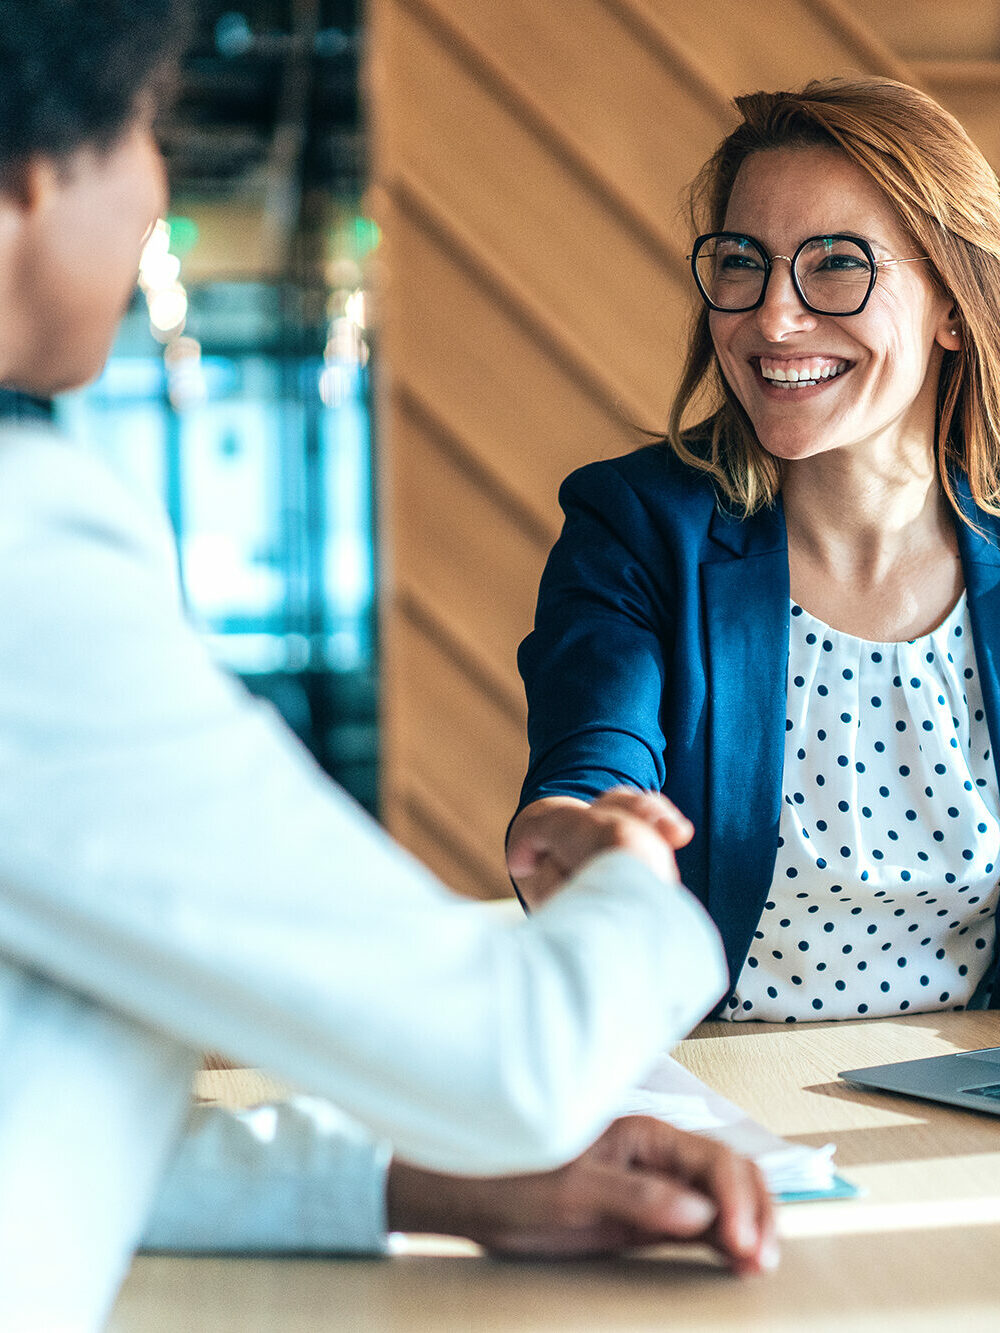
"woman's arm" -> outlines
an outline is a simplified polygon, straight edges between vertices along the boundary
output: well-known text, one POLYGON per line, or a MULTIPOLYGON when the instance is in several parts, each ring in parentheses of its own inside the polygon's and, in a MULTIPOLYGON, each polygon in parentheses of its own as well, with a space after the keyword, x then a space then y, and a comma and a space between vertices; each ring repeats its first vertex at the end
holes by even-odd
POLYGON ((530 759, 519 806, 550 796, 570 796, 589 800, 616 786, 659 792, 665 779, 665 741, 660 719, 665 694, 671 687, 664 646, 673 637, 675 612, 674 557, 665 538, 637 492, 612 463, 583 468, 565 481, 559 495, 565 514, 564 528, 550 555, 541 581, 534 627, 519 649, 518 663, 527 694, 530 759))
POLYGON ((664 696, 671 686, 664 648, 674 630, 673 558, 665 537, 636 490, 613 463, 587 466, 568 478, 559 495, 566 516, 563 531, 550 556, 541 583, 534 629, 521 646, 518 659, 528 698, 531 757, 518 811, 507 834, 508 869, 524 904, 535 908, 563 883, 575 863, 574 846, 589 826, 607 816, 609 793, 614 792, 613 807, 645 820, 675 849, 686 844, 694 832, 689 822, 659 793, 665 777, 663 716, 664 696))

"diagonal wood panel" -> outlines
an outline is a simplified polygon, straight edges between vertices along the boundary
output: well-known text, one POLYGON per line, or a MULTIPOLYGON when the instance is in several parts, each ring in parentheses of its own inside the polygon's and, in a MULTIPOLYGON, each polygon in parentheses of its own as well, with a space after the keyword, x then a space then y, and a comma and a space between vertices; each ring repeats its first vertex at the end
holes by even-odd
POLYGON ((433 818, 435 808, 451 854, 466 844, 477 856, 476 868, 492 866, 493 874, 481 884, 482 896, 493 896, 510 889, 499 853, 522 775, 525 755, 522 723, 512 717, 505 706, 471 680, 452 644, 439 636, 433 625, 414 616, 414 608, 404 603, 398 608, 394 634, 398 656, 407 666, 396 678, 397 774, 386 774, 387 795, 395 808, 420 809, 433 818))
POLYGON ((678 367, 665 358, 662 343, 664 318, 688 298, 687 284, 633 234, 628 233, 565 163, 557 158, 507 106, 502 104, 405 8, 392 9, 393 38, 400 52, 398 85, 394 91, 406 113, 396 117, 388 146, 398 171, 412 178, 444 219, 482 253, 490 267, 508 272, 515 283, 526 288, 573 341, 582 342, 623 398, 628 412, 646 424, 664 419, 669 399, 666 387, 678 367))
POLYGON ((465 659, 473 665, 481 686, 501 696, 518 725, 524 724, 524 704, 511 648, 530 630, 533 611, 532 589, 538 582, 547 546, 532 538, 494 498, 430 422, 412 410, 412 405, 402 405, 396 416, 395 443, 398 459, 393 527, 397 550, 396 588, 404 602, 419 605, 453 640, 463 646, 465 659))
POLYGON ((929 62, 919 66, 927 90, 960 120, 994 169, 1000 168, 1000 60, 988 62, 963 62, 944 65, 929 62))
POLYGON ((598 386, 557 347, 463 264, 463 257, 406 214, 393 211, 391 237, 394 298, 388 316, 391 323, 391 370, 394 381, 413 393, 503 486, 538 519, 546 542, 558 532, 557 488, 562 479, 580 460, 582 440, 591 457, 626 452, 636 439, 598 386))
POLYGON ((983 0, 909 0, 904 4, 887 4, 882 0, 849 0, 849 8, 858 20, 904 60, 912 62, 928 60, 973 61, 1000 56, 1000 6, 983 0))
POLYGON ((613 0, 615 6, 642 20, 655 35, 691 51, 731 95, 744 91, 796 87, 809 78, 863 71, 905 78, 905 62, 897 61, 872 32, 867 43, 859 39, 855 16, 849 8, 836 6, 829 0, 775 0, 767 5, 739 4, 729 0, 700 0, 697 5, 648 0, 613 0))
POLYGON ((404 798, 394 806, 393 835, 424 863, 432 868, 442 881, 468 897, 482 897, 486 893, 492 897, 506 896, 509 890, 507 882, 499 878, 494 858, 484 857, 482 848, 457 827, 450 811, 418 788, 411 787, 404 798))
POLYGON ((558 525, 557 484, 574 466, 636 446, 634 424, 662 424, 680 362, 690 304, 682 203, 687 182, 731 122, 731 95, 757 87, 795 86, 814 76, 868 71, 921 83, 964 116, 987 154, 1000 153, 1000 32, 995 7, 978 0, 956 0, 956 30, 942 35, 942 5, 932 0, 891 7, 860 0, 784 0, 766 7, 713 0, 576 0, 573 6, 539 6, 536 0, 370 0, 368 73, 375 148, 373 194, 386 237, 379 411, 384 559, 384 812, 391 829, 458 890, 479 895, 508 893, 501 843, 524 763, 523 705, 514 666, 516 644, 528 626, 539 568, 558 525))
POLYGON ((621 23, 605 0, 576 0, 572 24, 540 25, 532 0, 506 0, 505 5, 458 6, 446 0, 406 0, 407 6, 498 100, 527 125, 552 155, 566 162, 624 230, 632 230, 669 268, 687 281, 685 230, 677 228, 677 182, 690 179, 713 148, 721 130, 733 120, 724 94, 714 91, 709 99, 700 88, 679 84, 663 64, 670 56, 621 23), (594 60, 594 51, 616 50, 616 61, 594 60), (640 122, 647 127, 642 135, 634 131, 640 122))

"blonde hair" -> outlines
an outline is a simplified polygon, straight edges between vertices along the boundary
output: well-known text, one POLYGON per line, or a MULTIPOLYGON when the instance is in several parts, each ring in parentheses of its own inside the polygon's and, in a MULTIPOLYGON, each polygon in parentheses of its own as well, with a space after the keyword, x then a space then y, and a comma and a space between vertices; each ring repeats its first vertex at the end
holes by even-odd
MULTIPOLYGON (((922 254, 929 256, 933 278, 952 300, 962 336, 959 348, 944 354, 939 385, 935 450, 941 485, 958 511, 951 470, 956 466, 966 474, 973 499, 985 511, 1000 515, 1000 189, 996 175, 957 120, 923 92, 893 80, 874 79, 812 81, 799 92, 758 92, 734 99, 743 120, 705 165, 691 188, 691 216, 697 232, 721 230, 736 174, 750 153, 779 147, 820 146, 839 148, 879 184, 922 254)), ((745 516, 774 501, 780 487, 780 464, 762 448, 745 413, 721 374, 711 339, 707 309, 695 318, 683 375, 671 411, 665 441, 682 461, 711 475, 721 496, 745 516), (692 401, 709 395, 712 414, 692 429, 681 425, 692 401)))

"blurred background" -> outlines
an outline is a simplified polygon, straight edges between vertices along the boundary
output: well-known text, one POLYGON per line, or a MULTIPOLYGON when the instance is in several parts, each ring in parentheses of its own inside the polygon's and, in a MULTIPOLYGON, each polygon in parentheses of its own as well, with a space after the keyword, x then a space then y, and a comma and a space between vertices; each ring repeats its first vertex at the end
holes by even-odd
MULTIPOLYGON (((146 249, 140 287, 102 380, 54 406, 61 420, 132 482, 165 501, 177 532, 188 605, 219 659, 280 709, 323 766, 457 890, 485 897, 509 893, 501 849, 525 763, 524 708, 514 651, 530 625, 539 571, 560 523, 555 493, 564 474, 587 460, 630 450, 665 423, 690 308, 683 189, 730 125, 732 94, 843 72, 883 73, 924 87, 959 116, 994 165, 1000 162, 1000 7, 992 0, 785 0, 764 6, 719 0, 585 0, 542 6, 537 0, 197 0, 198 33, 184 64, 180 98, 160 128, 172 180, 173 209, 146 249)), ((7 397, 3 410, 31 414, 49 407, 7 397)))

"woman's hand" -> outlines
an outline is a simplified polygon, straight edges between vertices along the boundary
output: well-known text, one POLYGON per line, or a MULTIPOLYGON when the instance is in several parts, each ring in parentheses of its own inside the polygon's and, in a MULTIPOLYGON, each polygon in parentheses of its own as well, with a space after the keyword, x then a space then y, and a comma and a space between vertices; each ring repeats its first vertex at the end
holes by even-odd
POLYGON ((642 860, 666 881, 673 882, 678 878, 673 850, 689 843, 694 827, 663 794, 622 787, 610 790, 591 803, 571 797, 545 797, 526 806, 513 821, 508 840, 507 857, 508 870, 527 906, 538 907, 587 861, 603 850, 625 849, 642 860))
POLYGON ((755 1165, 712 1140, 682 1131, 650 1117, 630 1116, 614 1122, 590 1149, 568 1165, 547 1173, 491 1179, 447 1176, 424 1171, 395 1160, 390 1167, 387 1204, 389 1229, 442 1233, 468 1237, 493 1252, 514 1257, 606 1255, 639 1246, 681 1241, 711 1246, 737 1274, 753 1273, 776 1267, 778 1257, 772 1208, 767 1189, 755 1165))

